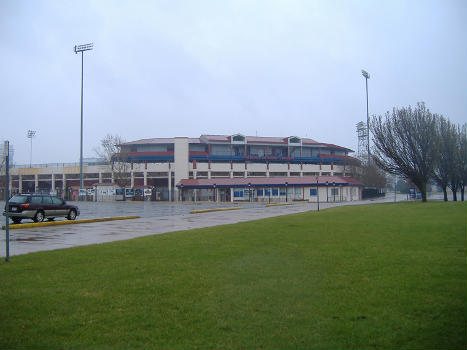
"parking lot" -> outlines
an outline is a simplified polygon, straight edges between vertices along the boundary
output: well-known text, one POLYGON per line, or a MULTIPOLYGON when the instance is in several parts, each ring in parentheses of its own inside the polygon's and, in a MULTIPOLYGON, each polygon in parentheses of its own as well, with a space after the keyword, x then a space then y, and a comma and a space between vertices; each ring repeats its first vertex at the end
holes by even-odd
MULTIPOLYGON (((204 227, 235 223, 313 210, 317 210, 317 203, 297 203, 293 205, 270 207, 257 203, 253 204, 247 203, 238 204, 220 203, 185 204, 146 202, 73 202, 80 207, 81 214, 79 218, 94 218, 137 215, 142 218, 128 220, 90 223, 82 224, 14 229, 10 230, 10 256, 33 252, 115 241, 150 235, 204 227), (190 210, 225 207, 241 205, 245 209, 239 210, 198 214, 189 214, 190 210)), ((389 196, 377 200, 341 203, 320 203, 320 209, 341 205, 353 205, 382 202, 394 201, 394 196, 389 196)), ((5 231, 1 231, 0 244, 0 256, 5 256, 5 231)), ((406 196, 398 196, 397 201, 406 200, 406 196)), ((4 208, 4 202, 0 204, 4 208)))

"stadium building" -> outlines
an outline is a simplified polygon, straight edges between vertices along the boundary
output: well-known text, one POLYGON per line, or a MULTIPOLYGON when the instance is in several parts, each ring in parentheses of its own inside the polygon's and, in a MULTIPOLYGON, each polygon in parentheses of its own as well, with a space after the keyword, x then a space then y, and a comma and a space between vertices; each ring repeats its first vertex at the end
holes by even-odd
MULTIPOLYGON (((127 179, 127 196, 144 197, 146 193, 152 200, 175 201, 185 200, 202 201, 283 201, 302 200, 347 201, 361 199, 362 184, 352 178, 350 163, 356 159, 348 155, 354 151, 347 148, 331 144, 321 143, 311 139, 293 136, 287 137, 255 137, 237 134, 233 135, 202 135, 198 138, 181 137, 144 139, 120 144, 120 153, 113 155, 113 166, 97 161, 85 162, 83 171, 84 185, 92 199, 96 200, 99 192, 103 196, 118 193, 118 186, 115 186, 118 167, 114 164, 126 164, 124 175, 127 179)), ((78 195, 79 185, 79 164, 49 164, 32 167, 15 167, 11 169, 10 188, 17 192, 54 192, 68 199, 73 199, 78 195)))

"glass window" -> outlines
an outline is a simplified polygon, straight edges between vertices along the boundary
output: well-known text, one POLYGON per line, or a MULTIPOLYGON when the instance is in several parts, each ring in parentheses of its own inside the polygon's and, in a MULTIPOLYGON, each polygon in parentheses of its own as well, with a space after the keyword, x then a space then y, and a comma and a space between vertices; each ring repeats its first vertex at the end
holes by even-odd
POLYGON ((27 196, 15 195, 8 201, 11 203, 15 203, 22 204, 26 203, 29 197, 27 196))
POLYGON ((331 195, 339 195, 339 189, 337 188, 332 188, 331 191, 331 195))
POLYGON ((31 197, 31 203, 33 203, 37 204, 42 203, 42 197, 38 196, 35 196, 31 197))
POLYGON ((57 205, 61 205, 63 204, 62 200, 56 197, 52 197, 52 200, 53 204, 57 205))
POLYGON ((244 190, 234 190, 234 197, 237 198, 242 197, 244 196, 243 191, 244 190))
POLYGON ((272 191, 272 195, 274 196, 278 196, 278 188, 273 188, 272 191))
POLYGON ((268 196, 270 195, 270 188, 265 188, 265 195, 268 196))
POLYGON ((281 187, 280 190, 280 196, 286 196, 286 189, 285 187, 281 187))
POLYGON ((263 189, 257 189, 257 196, 259 197, 263 196, 263 189))
POLYGON ((316 188, 312 189, 314 188, 310 189, 310 196, 317 196, 317 190, 316 188))
POLYGON ((52 204, 52 200, 51 197, 46 197, 48 196, 42 198, 42 203, 47 204, 52 204))

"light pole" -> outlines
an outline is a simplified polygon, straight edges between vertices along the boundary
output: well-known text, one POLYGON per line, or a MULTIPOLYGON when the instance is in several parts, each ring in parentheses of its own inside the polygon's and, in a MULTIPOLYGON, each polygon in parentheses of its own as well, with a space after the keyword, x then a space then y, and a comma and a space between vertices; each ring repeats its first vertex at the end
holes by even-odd
MULTIPOLYGON (((74 47, 74 51, 76 55, 80 51, 82 55, 82 64, 81 85, 81 116, 80 139, 80 193, 83 186, 83 81, 84 59, 84 51, 92 50, 93 48, 93 43, 88 43, 90 44, 79 45, 75 45, 74 47)), ((79 198, 81 201, 81 194, 79 194, 79 198)))
POLYGON ((326 186, 327 198, 327 202, 329 202, 328 187, 329 183, 330 182, 326 181, 326 186))
POLYGON ((32 130, 28 130, 27 135, 27 136, 30 140, 30 169, 32 166, 32 140, 34 136, 35 138, 36 131, 32 130))
POLYGON ((335 202, 335 196, 336 195, 335 191, 336 193, 335 182, 333 182, 333 193, 334 199, 333 197, 333 202, 335 202))
POLYGON ((319 178, 317 175, 316 177, 317 193, 317 210, 319 213, 319 191, 318 182, 319 178))
POLYGON ((9 184, 9 164, 10 160, 9 156, 10 152, 9 147, 9 141, 5 141, 4 144, 3 155, 5 163, 5 202, 6 200, 5 209, 5 230, 6 254, 5 261, 8 262, 10 254, 9 249, 10 244, 9 227, 9 195, 10 191, 9 184))
POLYGON ((369 125, 369 113, 368 94, 368 80, 370 77, 369 73, 362 69, 362 74, 365 78, 366 84, 366 95, 367 115, 367 146, 368 166, 370 163, 370 149, 369 132, 370 134, 369 125))
POLYGON ((288 201, 288 183, 286 180, 285 184, 286 194, 286 204, 288 201))

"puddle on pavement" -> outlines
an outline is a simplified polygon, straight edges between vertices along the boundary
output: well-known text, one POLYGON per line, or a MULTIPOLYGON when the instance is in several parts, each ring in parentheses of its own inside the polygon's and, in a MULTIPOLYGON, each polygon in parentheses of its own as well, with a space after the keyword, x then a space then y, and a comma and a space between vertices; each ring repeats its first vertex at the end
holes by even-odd
POLYGON ((37 236, 39 237, 35 237, 17 238, 14 240, 17 242, 23 243, 32 242, 38 242, 46 240, 53 238, 54 237, 37 236))

